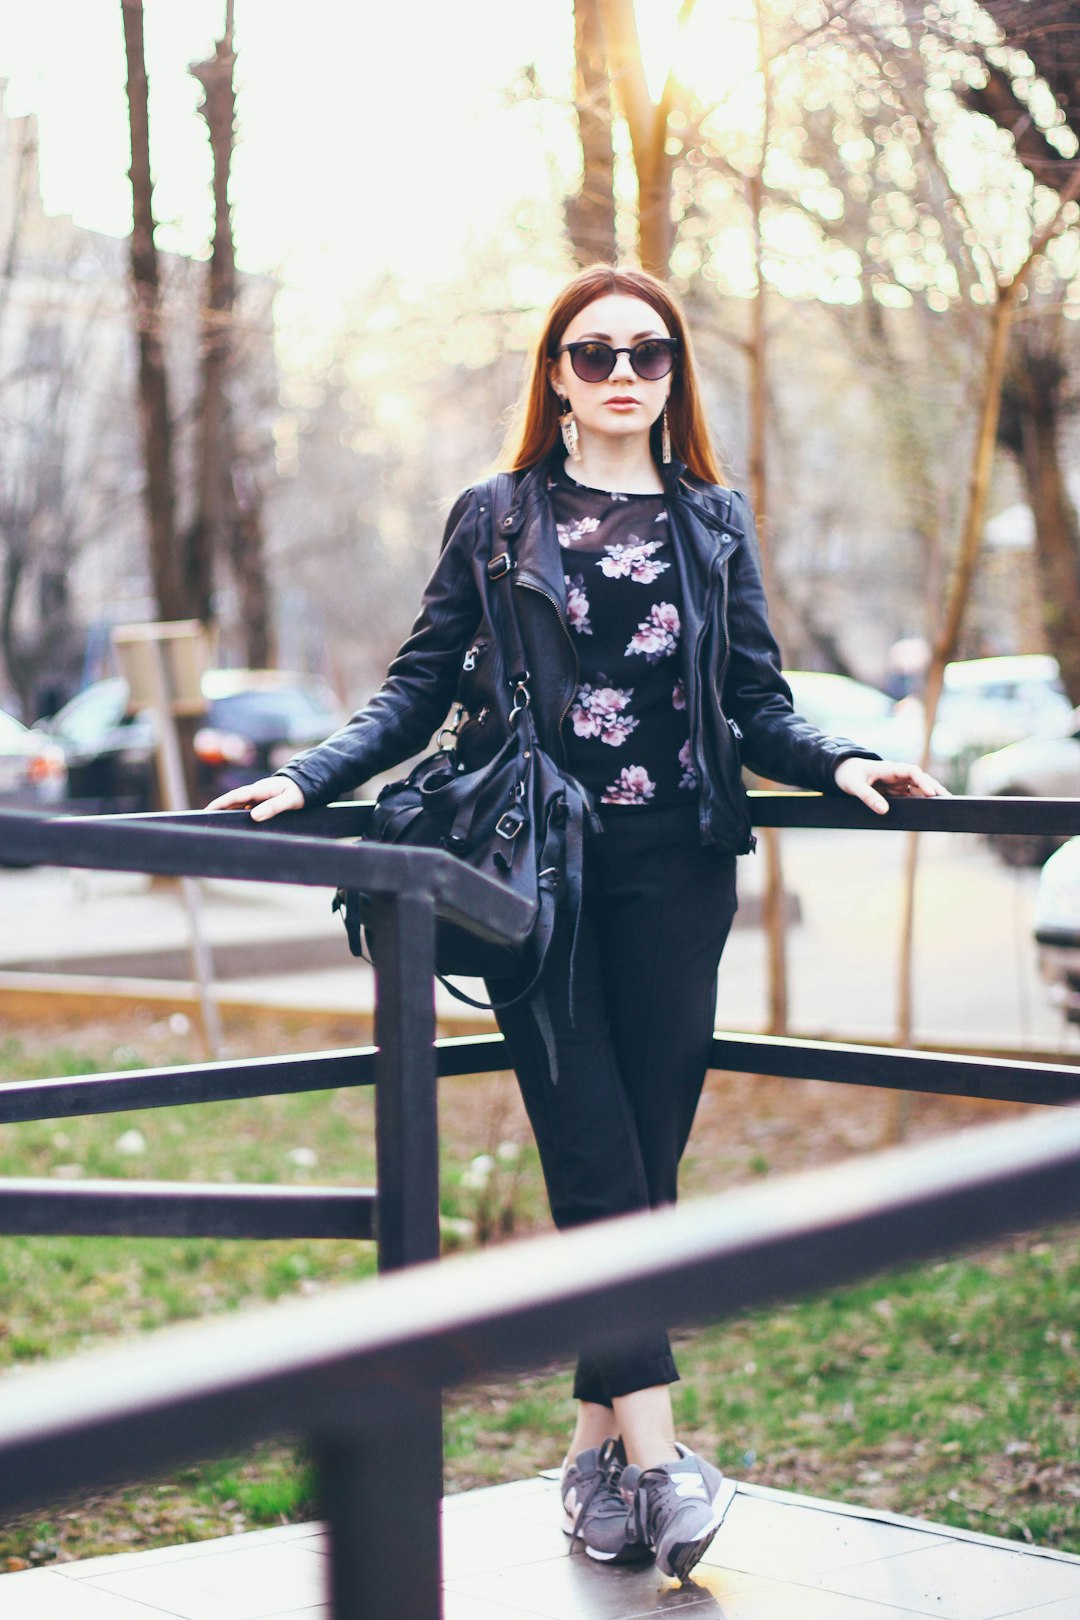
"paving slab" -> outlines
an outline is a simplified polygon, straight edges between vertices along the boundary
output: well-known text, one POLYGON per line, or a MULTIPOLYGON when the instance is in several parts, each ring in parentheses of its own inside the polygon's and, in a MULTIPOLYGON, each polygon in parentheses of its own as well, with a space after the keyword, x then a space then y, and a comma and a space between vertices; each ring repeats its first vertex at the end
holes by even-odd
MULTIPOLYGON (((638 1620, 675 1614, 702 1620, 920 1620, 1075 1620, 1080 1613, 1080 1558, 893 1515, 750 1485, 740 1485, 722 1529, 690 1581, 681 1587, 650 1566, 614 1568, 593 1562, 563 1536, 556 1480, 551 1474, 447 1498, 444 1504, 444 1620, 638 1620)), ((306 1620, 330 1620, 328 1542, 324 1529, 313 1522, 141 1553, 127 1553, 0 1577, 0 1613, 4 1620, 306 1620)))

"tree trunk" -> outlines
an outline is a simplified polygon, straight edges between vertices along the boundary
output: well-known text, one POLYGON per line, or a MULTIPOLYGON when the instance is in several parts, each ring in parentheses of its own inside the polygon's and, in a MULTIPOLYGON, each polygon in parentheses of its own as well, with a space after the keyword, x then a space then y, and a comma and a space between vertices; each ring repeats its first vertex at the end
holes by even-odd
POLYGON ((213 57, 190 68, 205 92, 200 108, 208 127, 213 163, 214 232, 201 318, 201 350, 202 384, 198 436, 197 503, 185 550, 185 574, 195 616, 208 623, 212 616, 214 560, 224 549, 231 434, 227 416, 226 383, 231 357, 230 327, 235 297, 235 265, 228 192, 235 124, 234 65, 230 6, 223 38, 216 43, 213 57))
POLYGON ((273 667, 276 661, 272 608, 267 581, 260 495, 247 459, 236 458, 230 485, 230 518, 227 529, 230 560, 238 590, 246 663, 253 668, 273 667))
POLYGON ((162 327, 162 310, 158 271, 149 148, 148 91, 144 52, 142 0, 121 0, 127 68, 133 214, 130 256, 134 308, 139 358, 139 409, 145 469, 145 496, 149 527, 151 573, 160 616, 166 620, 191 617, 178 563, 175 526, 175 500, 172 469, 172 439, 162 327))
MULTIPOLYGON (((1073 705, 1080 704, 1080 534, 1075 508, 1067 492, 1061 464, 1059 433, 1063 389, 1068 383, 1067 372, 1058 360, 1053 343, 1047 351, 1022 342, 1010 381, 1009 400, 1014 418, 1007 442, 1017 454, 1034 519, 1036 564, 1038 571, 1043 625, 1050 650, 1057 657, 1066 690, 1073 705)), ((1063 319, 1058 311, 1040 316, 1040 324, 1063 319)))
MULTIPOLYGON (((615 96, 628 125, 638 183, 639 258, 644 269, 664 280, 668 277, 675 232, 671 209, 671 185, 674 157, 667 152, 668 123, 676 88, 670 75, 659 105, 653 103, 649 94, 632 0, 599 0, 610 73, 615 96)), ((679 21, 687 20, 693 0, 683 0, 679 21)))
POLYGON ((580 191, 565 201, 565 221, 576 261, 582 267, 598 262, 616 263, 615 216, 611 127, 611 92, 604 55, 604 37, 597 0, 574 0, 576 85, 575 100, 583 168, 580 191))

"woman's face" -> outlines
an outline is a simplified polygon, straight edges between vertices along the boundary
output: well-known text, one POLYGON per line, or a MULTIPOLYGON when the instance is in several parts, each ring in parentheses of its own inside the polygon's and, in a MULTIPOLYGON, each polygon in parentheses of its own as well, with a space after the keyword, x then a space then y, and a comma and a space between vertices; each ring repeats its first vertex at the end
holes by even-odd
MULTIPOLYGON (((570 402, 581 435, 620 440, 640 435, 647 444, 649 430, 663 410, 671 388, 672 373, 652 382, 642 378, 633 370, 628 353, 618 354, 609 376, 598 382, 585 382, 573 371, 570 354, 564 352, 548 366, 551 383, 561 400, 570 402)), ((632 295, 615 293, 595 299, 576 315, 561 334, 560 346, 597 338, 617 349, 628 349, 649 337, 669 338, 672 334, 656 310, 649 303, 632 295)))

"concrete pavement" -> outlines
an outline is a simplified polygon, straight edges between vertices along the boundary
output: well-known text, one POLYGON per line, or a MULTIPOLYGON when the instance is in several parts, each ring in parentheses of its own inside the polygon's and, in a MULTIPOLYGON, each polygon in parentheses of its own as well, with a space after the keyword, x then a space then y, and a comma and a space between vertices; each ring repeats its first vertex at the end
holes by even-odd
MULTIPOLYGON (((1031 932, 1032 905, 1037 873, 1005 869, 974 836, 930 834, 921 839, 921 877, 916 925, 915 1038, 924 1043, 1035 1048, 1052 1053, 1080 1052, 1080 1036, 1050 1006, 1037 975, 1031 932)), ((82 991, 92 997, 112 988, 145 1000, 188 996, 187 922, 177 885, 137 876, 43 868, 0 872, 0 1014, 19 992, 82 991)), ((790 1027, 800 1034, 876 1040, 894 1036, 903 835, 799 830, 782 835, 786 885, 799 901, 799 918, 788 935, 790 1027)), ((368 1018, 372 1004, 372 973, 350 957, 327 891, 213 880, 203 885, 206 929, 214 954, 218 998, 227 1003, 368 1018)), ((768 1022, 764 938, 759 927, 742 925, 731 936, 720 975, 718 1027, 759 1032, 768 1022)), ((479 1028, 491 1020, 455 1002, 439 987, 438 1003, 444 1027, 479 1028)), ((743 914, 755 912, 764 869, 758 856, 739 862, 743 914)))

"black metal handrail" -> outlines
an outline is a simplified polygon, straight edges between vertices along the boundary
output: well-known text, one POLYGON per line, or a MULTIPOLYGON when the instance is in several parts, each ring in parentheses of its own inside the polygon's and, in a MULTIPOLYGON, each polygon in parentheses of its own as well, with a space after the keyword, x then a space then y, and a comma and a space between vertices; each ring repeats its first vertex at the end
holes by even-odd
POLYGON ((187 1185, 122 1181, 112 1184, 0 1183, 0 1229, 12 1232, 199 1233, 224 1236, 376 1235, 380 1268, 391 1269, 439 1254, 435 1031, 433 987, 436 916, 453 921, 483 937, 511 944, 523 939, 532 917, 523 899, 442 851, 365 846, 256 828, 247 816, 67 818, 0 810, 0 850, 6 860, 102 869, 363 889, 369 894, 380 941, 375 1004, 375 1054, 370 1067, 376 1086, 377 1188, 330 1189, 234 1186, 197 1190, 187 1185))
POLYGON ((676 1322, 698 1322, 862 1277, 881 1269, 1080 1214, 1080 1112, 996 1125, 782 1179, 683 1206, 448 1261, 236 1319, 162 1330, 138 1344, 82 1355, 73 1379, 70 1362, 23 1373, 15 1387, 0 1389, 0 1507, 13 1511, 278 1436, 303 1437, 316 1460, 331 1537, 333 1612, 338 1618, 436 1617, 440 1611, 439 1516, 422 1465, 441 1388, 498 1370, 534 1368, 581 1345, 676 1322))
MULTIPOLYGON (((380 1298, 373 1332, 350 1320, 350 1338, 314 1341, 306 1331, 282 1349, 276 1312, 272 1339, 240 1344, 232 1380, 202 1382, 193 1364, 126 1373, 107 1395, 104 1384, 65 1389, 62 1370, 45 1372, 46 1406, 26 1407, 27 1380, 20 1379, 18 1408, 27 1421, 9 1424, 0 1451, 13 1465, 0 1473, 0 1501, 25 1502, 67 1487, 164 1465, 171 1459, 289 1428, 315 1438, 332 1526, 335 1613, 372 1615, 439 1612, 440 1386, 505 1361, 528 1365, 590 1332, 610 1338, 610 1322, 700 1318, 701 1289, 712 1288, 710 1315, 940 1248, 943 1230, 950 1244, 1075 1212, 1080 1205, 1078 1122, 1015 1126, 1005 1148, 920 1148, 910 1161, 884 1160, 868 1180, 845 1166, 815 1191, 812 1222, 788 1204, 777 1229, 775 1181, 764 1203, 746 1191, 716 1205, 718 1227, 703 1249, 697 1227, 712 1206, 627 1224, 626 1264, 613 1265, 612 1237, 593 1232, 572 1235, 524 1266, 520 1253, 466 1264, 499 1266, 495 1295, 484 1270, 457 1272, 448 1294, 444 1278, 380 1298), (383 1469, 392 1432, 394 1450, 407 1458, 413 1502, 405 1546, 395 1491, 364 1466, 364 1448, 378 1443, 383 1469), (524 1295, 504 1287, 509 1275, 542 1285, 524 1295)), ((493 937, 518 938, 526 920, 521 904, 458 862, 435 852, 346 845, 366 828, 371 806, 350 804, 305 811, 255 830, 246 814, 67 819, 0 811, 0 852, 17 861, 368 889, 380 937, 374 1049, 0 1085, 0 1122, 375 1081, 378 1190, 20 1182, 0 1186, 0 1230, 290 1233, 322 1220, 326 1235, 377 1235, 384 1269, 433 1258, 438 1250, 435 1076, 502 1067, 499 1037, 435 1044, 432 987, 435 916, 446 916, 493 937), (135 1227, 123 1223, 124 1200, 142 1210, 135 1227)), ((1024 1102, 1062 1103, 1080 1095, 1077 1071, 1069 1067, 718 1034, 713 1043, 714 1066, 1024 1102)), ((886 819, 845 797, 771 793, 753 796, 756 825, 928 831, 1080 833, 1080 800, 895 800, 886 819)), ((0 1437, 10 1401, 0 1390, 0 1437)))

